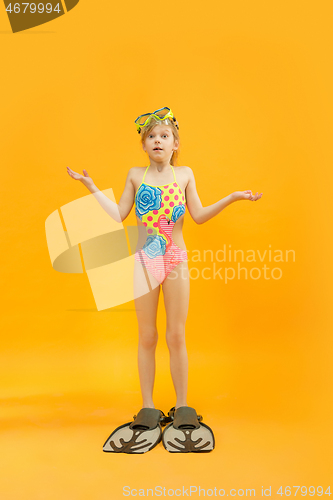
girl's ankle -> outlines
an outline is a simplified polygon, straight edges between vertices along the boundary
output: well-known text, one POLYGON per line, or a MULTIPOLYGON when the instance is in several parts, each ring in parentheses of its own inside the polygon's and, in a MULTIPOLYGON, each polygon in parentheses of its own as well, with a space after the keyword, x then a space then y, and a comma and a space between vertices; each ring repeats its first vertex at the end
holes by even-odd
POLYGON ((181 404, 177 405, 176 403, 175 410, 179 408, 180 407, 186 407, 189 405, 185 404, 181 404))

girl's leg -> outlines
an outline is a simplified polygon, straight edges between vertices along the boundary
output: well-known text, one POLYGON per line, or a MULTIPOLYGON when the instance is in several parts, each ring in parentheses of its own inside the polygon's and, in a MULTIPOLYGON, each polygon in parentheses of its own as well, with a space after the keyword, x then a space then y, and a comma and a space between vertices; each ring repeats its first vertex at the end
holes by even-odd
POLYGON ((177 397, 176 408, 180 406, 187 406, 188 365, 188 360, 185 339, 185 325, 188 313, 190 284, 189 279, 188 262, 184 261, 174 268, 174 269, 165 280, 162 285, 167 319, 166 332, 166 339, 170 354, 170 366, 171 374, 177 397))
POLYGON ((158 337, 156 322, 158 302, 160 291, 160 286, 156 280, 150 293, 143 293, 147 287, 147 283, 145 275, 147 271, 152 282, 155 279, 139 262, 135 262, 134 273, 134 294, 139 296, 134 299, 138 324, 139 341, 138 350, 138 366, 143 405, 142 403, 142 408, 154 408, 153 397, 153 391, 155 375, 155 354, 158 337))

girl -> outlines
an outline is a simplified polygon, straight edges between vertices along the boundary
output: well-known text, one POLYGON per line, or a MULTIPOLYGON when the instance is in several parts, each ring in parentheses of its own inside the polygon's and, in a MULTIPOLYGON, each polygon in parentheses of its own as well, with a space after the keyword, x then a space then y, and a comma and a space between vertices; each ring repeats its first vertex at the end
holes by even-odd
POLYGON ((152 449, 162 440, 164 446, 169 452, 211 451, 215 445, 213 431, 201 422, 202 418, 195 410, 187 405, 188 363, 185 339, 185 325, 188 313, 190 284, 189 279, 187 250, 183 239, 182 230, 186 209, 197 224, 202 224, 218 214, 231 203, 242 200, 257 201, 263 193, 253 195, 250 190, 234 192, 210 206, 203 207, 196 190, 194 174, 190 167, 180 166, 175 168, 180 143, 178 123, 170 108, 166 107, 138 117, 135 121, 142 145, 149 158, 149 167, 132 167, 128 173, 124 191, 118 204, 111 201, 95 186, 87 171, 83 170, 83 176, 67 167, 68 174, 85 185, 111 217, 120 222, 127 218, 135 202, 135 210, 139 232, 139 242, 135 253, 134 280, 134 293, 139 335, 138 366, 143 405, 134 420, 115 429, 103 446, 103 450, 110 452, 143 453, 152 449), (170 370, 176 394, 176 403, 166 417, 161 410, 155 409, 153 401, 153 390, 155 375, 155 353, 158 337, 156 322, 158 301, 162 287, 167 319, 166 339, 170 355, 170 370), (149 293, 142 293, 142 285, 147 282, 150 287, 149 293), (162 435, 161 426, 168 423, 162 435))

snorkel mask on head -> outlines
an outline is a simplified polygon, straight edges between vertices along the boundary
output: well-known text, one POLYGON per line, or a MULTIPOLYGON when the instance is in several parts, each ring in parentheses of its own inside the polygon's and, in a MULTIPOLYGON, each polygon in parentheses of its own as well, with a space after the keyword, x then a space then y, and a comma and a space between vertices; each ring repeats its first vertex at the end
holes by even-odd
POLYGON ((156 118, 157 120, 162 121, 168 118, 173 119, 174 123, 178 130, 179 130, 179 125, 170 108, 166 107, 157 110, 152 113, 147 113, 139 116, 135 121, 139 135, 141 132, 141 128, 147 125, 152 117, 156 118))

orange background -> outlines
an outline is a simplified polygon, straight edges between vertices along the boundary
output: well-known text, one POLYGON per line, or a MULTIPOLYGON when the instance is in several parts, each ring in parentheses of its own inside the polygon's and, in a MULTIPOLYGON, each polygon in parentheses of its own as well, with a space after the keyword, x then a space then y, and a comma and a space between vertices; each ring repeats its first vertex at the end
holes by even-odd
MULTIPOLYGON (((280 486, 329 486, 332 475, 332 363, 331 272, 332 64, 332 6, 330 2, 208 2, 97 2, 82 0, 71 12, 45 25, 12 35, 5 10, 0 5, 1 91, 2 317, 2 343, 0 363, 1 405, 0 499, 104 500, 124 498, 122 488, 201 486, 205 488, 256 488, 256 497, 261 496, 261 487, 272 487, 272 499, 280 486), (79 172, 85 167, 100 189, 112 188, 119 201, 129 167, 148 165, 133 120, 140 114, 165 106, 171 107, 180 125, 181 147, 180 164, 190 166, 195 174, 198 193, 205 207, 239 189, 263 192, 262 199, 254 203, 245 201, 232 204, 204 225, 196 225, 187 213, 183 234, 190 256, 189 266, 201 268, 211 264, 191 262, 192 250, 239 249, 295 251, 295 262, 244 262, 242 267, 279 267, 283 273, 280 279, 191 280, 190 308, 186 328, 190 367, 188 405, 195 407, 215 433, 216 449, 208 454, 169 454, 161 445, 142 456, 102 453, 103 443, 115 427, 130 420, 141 406, 137 361, 137 326, 134 302, 97 312, 86 274, 58 274, 51 266, 44 229, 46 217, 64 204, 90 193, 67 175, 66 165, 79 172)), ((155 406, 167 412, 175 403, 165 336, 165 314, 162 294, 158 314, 157 376, 155 386, 155 406)), ((135 224, 134 209, 123 224, 135 224)))

